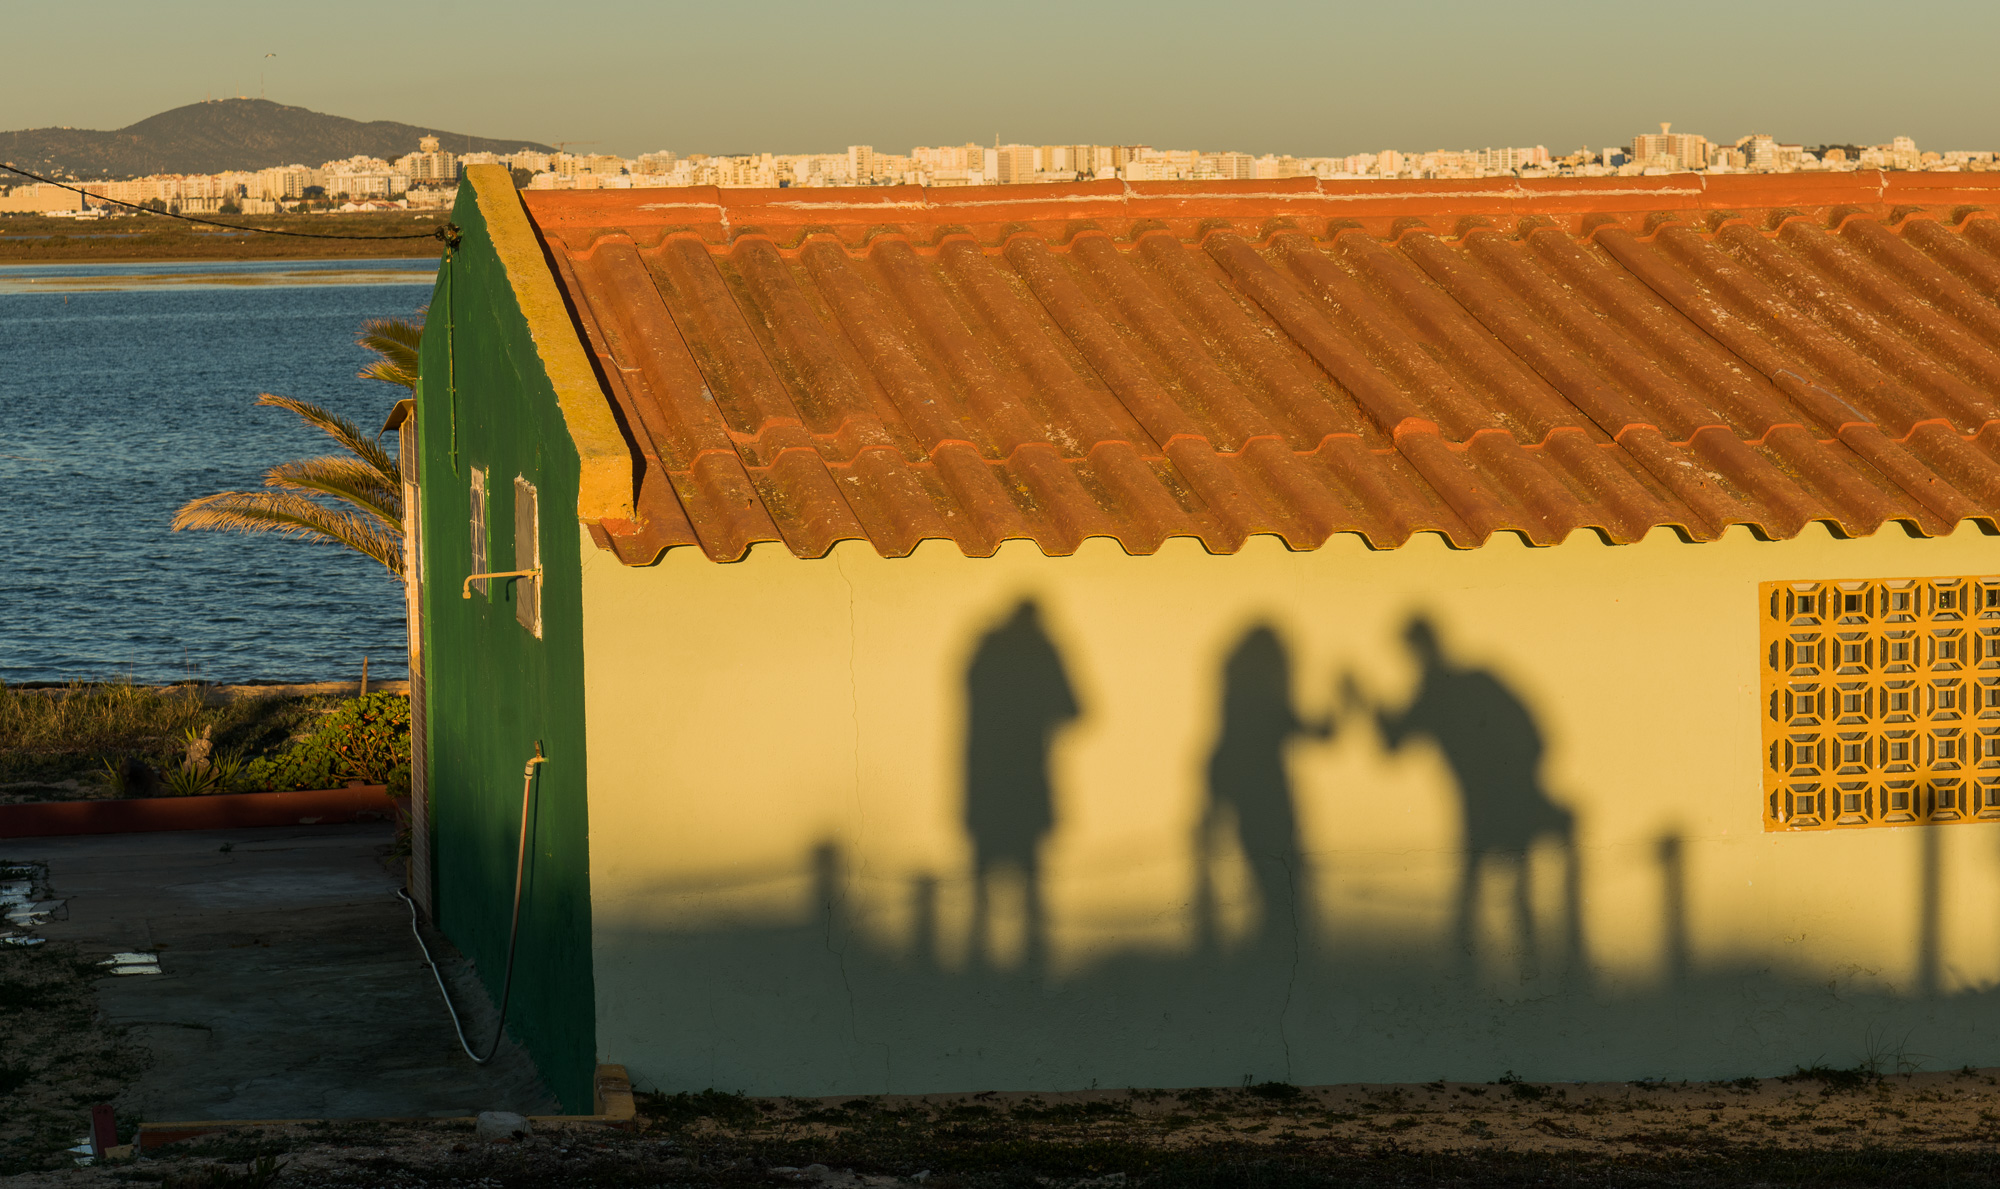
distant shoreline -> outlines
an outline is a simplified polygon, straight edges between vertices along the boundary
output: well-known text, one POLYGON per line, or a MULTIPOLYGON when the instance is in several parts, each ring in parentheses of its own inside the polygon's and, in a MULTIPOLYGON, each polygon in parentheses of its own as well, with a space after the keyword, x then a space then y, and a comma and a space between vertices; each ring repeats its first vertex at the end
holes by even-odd
POLYGON ((111 261, 107 259, 0 261, 0 295, 61 295, 115 292, 156 292, 219 287, 282 287, 339 285, 400 286, 428 290, 435 285, 437 264, 425 258, 398 257, 309 258, 111 261))
MULTIPOLYGON (((408 260, 422 260, 426 257, 379 254, 371 255, 295 256, 249 256, 117 257, 106 255, 81 255, 65 258, 10 259, 0 254, 0 269, 63 265, 207 265, 224 264, 345 265, 350 267, 334 271, 348 272, 366 268, 371 262, 397 263, 408 260)), ((418 272, 422 270, 399 268, 395 271, 418 272)))
POLYGON ((205 263, 223 261, 338 261, 364 258, 385 259, 440 258, 443 244, 427 234, 445 224, 449 211, 215 218, 242 226, 355 237, 349 241, 236 232, 166 218, 139 216, 82 220, 42 216, 0 217, 0 264, 106 263, 205 263), (413 235, 421 238, 381 239, 364 237, 413 235))

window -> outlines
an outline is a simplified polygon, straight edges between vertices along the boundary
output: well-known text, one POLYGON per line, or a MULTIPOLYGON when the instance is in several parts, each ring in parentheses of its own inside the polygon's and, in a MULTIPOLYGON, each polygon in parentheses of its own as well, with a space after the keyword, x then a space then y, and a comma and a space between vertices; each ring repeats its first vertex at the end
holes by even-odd
POLYGON ((1765 828, 1769 831, 2000 820, 2000 578, 1948 578, 1761 584, 1765 828))
MULTIPOLYGON (((490 572, 487 521, 487 470, 482 467, 472 467, 471 472, 469 529, 471 559, 469 572, 477 574, 490 572)), ((489 594, 489 580, 481 578, 473 581, 472 586, 482 595, 489 594)))
MULTIPOLYGON (((536 488, 519 475, 514 481, 514 569, 529 570, 540 566, 538 530, 538 500, 536 488)), ((540 580, 538 576, 523 576, 514 581, 517 620, 539 638, 542 632, 539 602, 540 580)))

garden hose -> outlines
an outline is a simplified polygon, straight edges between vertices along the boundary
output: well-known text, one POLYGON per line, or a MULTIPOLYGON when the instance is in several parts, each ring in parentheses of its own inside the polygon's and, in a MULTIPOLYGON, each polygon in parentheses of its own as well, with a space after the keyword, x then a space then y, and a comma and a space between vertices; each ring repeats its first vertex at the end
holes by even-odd
POLYGON ((402 888, 396 893, 409 905, 412 930, 436 980, 462 1049, 477 1064, 483 1065, 491 1060, 503 1036, 515 959, 532 802, 537 767, 546 762, 538 740, 534 754, 525 764, 521 819, 510 928, 502 990, 493 1038, 484 1056, 476 1054, 466 1039, 463 1025, 437 964, 419 930, 415 903, 402 888))

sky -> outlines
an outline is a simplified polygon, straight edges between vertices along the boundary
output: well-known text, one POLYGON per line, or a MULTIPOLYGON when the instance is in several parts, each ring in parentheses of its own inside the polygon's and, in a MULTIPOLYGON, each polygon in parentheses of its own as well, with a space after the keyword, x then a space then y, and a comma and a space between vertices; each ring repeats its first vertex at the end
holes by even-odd
POLYGON ((1725 142, 1754 131, 1801 143, 1873 143, 1908 134, 1924 148, 2000 148, 1993 83, 2000 3, 1930 0, 1862 4, 1851 0, 1679 0, 1675 4, 1544 0, 1328 0, 1022 0, 959 5, 943 0, 707 0, 700 4, 622 0, 344 0, 336 5, 212 0, 98 0, 85 20, 69 5, 0 0, 10 53, 0 60, 0 129, 63 125, 109 130, 205 97, 252 95, 357 119, 390 119, 483 136, 590 143, 595 152, 835 152, 857 142, 900 153, 919 143, 1124 143, 1297 155, 1543 144, 1555 151, 1623 143, 1663 122, 1725 142))

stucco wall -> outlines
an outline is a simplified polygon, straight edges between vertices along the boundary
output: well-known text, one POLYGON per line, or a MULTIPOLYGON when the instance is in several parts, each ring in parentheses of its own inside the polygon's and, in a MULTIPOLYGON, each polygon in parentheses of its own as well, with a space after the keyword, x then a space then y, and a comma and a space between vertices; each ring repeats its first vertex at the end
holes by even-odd
POLYGON ((1990 991, 2000 968, 2000 833, 1983 825, 1768 835, 1760 826, 1757 582, 1786 579, 1974 574, 1994 570, 1994 543, 1968 526, 1950 538, 1835 540, 1816 526, 1796 541, 1683 544, 1666 531, 1616 549, 1581 534, 1559 548, 1529 549, 1506 538, 1460 553, 1426 538, 1384 553, 1346 537, 1303 555, 1261 538, 1236 556, 1210 556, 1186 540, 1139 559, 1102 540, 1065 559, 1014 542, 987 560, 935 543, 894 561, 854 542, 815 562, 762 546, 740 564, 716 565, 689 548, 639 570, 582 546, 593 940, 599 1059, 626 1063, 642 1086, 797 1094, 1461 1078, 1703 1078, 1786 1072, 1798 1064, 2000 1064, 1990 991), (1421 620, 1439 643, 1427 675, 1409 627, 1421 620), (978 886, 988 888, 986 945, 971 944, 978 886), (1022 893, 1024 858, 1042 892, 1038 918, 1022 893))

